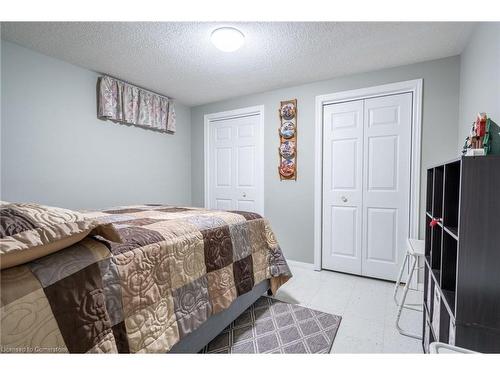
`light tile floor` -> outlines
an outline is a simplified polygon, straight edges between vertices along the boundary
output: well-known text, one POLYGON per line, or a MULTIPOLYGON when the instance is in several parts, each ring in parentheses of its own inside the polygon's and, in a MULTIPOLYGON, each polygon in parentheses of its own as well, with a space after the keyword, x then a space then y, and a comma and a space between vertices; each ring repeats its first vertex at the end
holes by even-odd
MULTIPOLYGON (((422 353, 422 348, 420 340, 413 339, 399 334, 394 325, 397 309, 392 297, 394 283, 366 278, 329 271, 316 271, 297 266, 291 265, 292 272, 294 276, 291 280, 281 287, 277 294, 276 298, 291 303, 297 303, 310 308, 342 316, 342 321, 332 348, 332 353, 422 353)), ((401 326, 405 329, 420 334, 422 329, 422 313, 410 310, 404 310, 401 320, 401 326)), ((410 290, 407 302, 414 303, 422 300, 423 296, 421 292, 410 290)))

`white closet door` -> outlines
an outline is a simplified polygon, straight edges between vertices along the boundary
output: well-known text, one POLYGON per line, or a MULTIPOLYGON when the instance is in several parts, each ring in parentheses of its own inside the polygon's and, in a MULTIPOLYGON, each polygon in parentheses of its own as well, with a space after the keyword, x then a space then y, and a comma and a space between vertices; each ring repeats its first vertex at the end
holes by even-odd
POLYGON ((362 266, 362 274, 367 276, 391 280, 395 280, 403 258, 409 231, 409 214, 411 135, 411 113, 412 93, 408 93, 367 99, 364 103, 363 215, 362 266))
POLYGON ((263 152, 260 142, 260 114, 242 117, 211 121, 209 127, 209 208, 224 210, 236 210, 256 212, 263 215, 263 181, 261 172, 263 165, 263 152))
POLYGON ((323 107, 323 231, 322 262, 323 268, 345 272, 361 274, 362 192, 363 108, 363 100, 329 105, 323 107))

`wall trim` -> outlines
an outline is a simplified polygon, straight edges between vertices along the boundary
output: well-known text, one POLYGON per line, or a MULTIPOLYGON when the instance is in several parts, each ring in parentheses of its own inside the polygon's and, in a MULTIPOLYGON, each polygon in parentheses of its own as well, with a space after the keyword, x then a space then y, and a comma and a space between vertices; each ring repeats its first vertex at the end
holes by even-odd
POLYGON ((261 202, 260 214, 264 215, 264 210, 265 206, 264 201, 265 197, 264 180, 264 129, 264 105, 259 105, 220 112, 207 114, 204 115, 204 207, 209 208, 209 175, 210 171, 209 164, 209 130, 210 122, 255 115, 259 115, 260 117, 259 125, 260 129, 259 146, 261 150, 261 154, 259 160, 259 169, 261 176, 261 181, 262 185, 260 188, 261 202))
POLYGON ((375 86, 316 96, 315 117, 315 146, 314 197, 314 270, 321 270, 322 264, 321 256, 322 250, 322 174, 323 160, 322 156, 323 134, 323 105, 382 96, 412 92, 412 120, 411 143, 410 201, 410 225, 409 232, 411 238, 419 238, 419 228, 421 157, 422 108, 423 78, 375 86))
POLYGON ((291 260, 288 259, 286 260, 288 264, 295 267, 302 268, 310 270, 315 270, 315 267, 313 263, 309 263, 291 260))

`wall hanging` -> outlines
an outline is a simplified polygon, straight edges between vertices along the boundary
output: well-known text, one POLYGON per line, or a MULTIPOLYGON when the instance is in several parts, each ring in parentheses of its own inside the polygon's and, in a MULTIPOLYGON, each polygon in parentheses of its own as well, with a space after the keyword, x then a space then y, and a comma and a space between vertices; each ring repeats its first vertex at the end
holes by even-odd
POLYGON ((279 164, 278 169, 280 180, 297 180, 297 99, 292 99, 294 100, 282 101, 280 104, 279 114, 280 118, 280 126, 278 130, 280 140, 280 144, 278 149, 279 157, 279 164))
POLYGON ((138 87, 108 76, 102 76, 98 82, 98 117, 102 119, 107 119, 121 123, 142 127, 157 131, 171 133, 175 133, 175 113, 173 101, 169 98, 138 87))

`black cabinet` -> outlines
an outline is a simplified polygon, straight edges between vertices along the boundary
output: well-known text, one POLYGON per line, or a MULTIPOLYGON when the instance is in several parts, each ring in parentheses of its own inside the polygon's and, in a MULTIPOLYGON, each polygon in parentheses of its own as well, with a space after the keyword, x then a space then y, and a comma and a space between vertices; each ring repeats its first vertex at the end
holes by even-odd
POLYGON ((424 352, 428 352, 428 345, 434 341, 444 342, 484 353, 500 353, 500 155, 492 155, 483 157, 465 157, 428 169, 427 174, 427 190, 426 211, 423 337, 424 352), (432 220, 438 221, 435 226, 429 227, 432 220))

